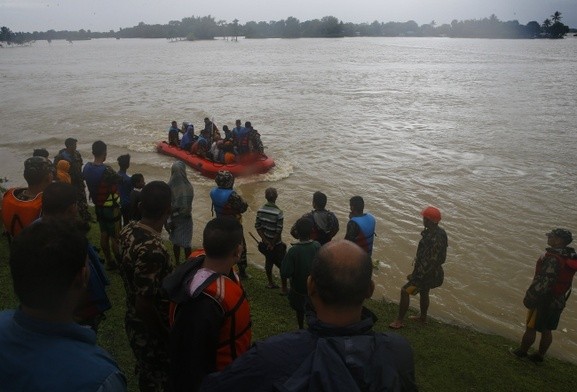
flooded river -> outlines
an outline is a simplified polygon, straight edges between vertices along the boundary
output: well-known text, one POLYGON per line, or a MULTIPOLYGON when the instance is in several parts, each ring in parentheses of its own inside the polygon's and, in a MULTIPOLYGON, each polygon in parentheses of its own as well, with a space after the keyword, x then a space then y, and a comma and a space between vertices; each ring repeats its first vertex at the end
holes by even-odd
MULTIPOLYGON (((577 38, 562 40, 498 40, 430 38, 377 38, 219 41, 170 43, 164 40, 98 40, 79 42, 36 42, 32 47, 0 49, 0 176, 9 178, 8 186, 22 185, 22 163, 34 148, 45 147, 54 155, 67 137, 75 137, 85 160, 90 159, 90 144, 100 138, 109 145, 109 161, 116 167, 116 156, 128 152, 133 157, 129 173, 142 172, 147 180, 168 179, 172 159, 155 153, 154 144, 165 137, 171 120, 190 120, 199 128, 205 116, 232 127, 235 119, 248 120, 261 132, 267 153, 276 159, 277 167, 268 174, 236 181, 238 190, 250 206, 244 222, 250 231, 267 186, 279 188, 278 204, 285 212, 287 227, 311 207, 312 192, 320 190, 328 195, 328 208, 337 214, 342 229, 336 237, 343 238, 348 216, 348 199, 354 195, 364 196, 366 209, 378 218, 374 256, 381 264, 375 275, 379 288, 374 297, 398 301, 398 291, 411 269, 422 224, 419 212, 428 203, 439 207, 443 214, 442 225, 450 236, 445 284, 432 292, 431 316, 519 340, 524 328, 522 298, 532 276, 536 260, 546 247, 545 233, 553 227, 567 227, 577 235, 576 175, 577 115, 577 38)), ((550 352, 577 363, 577 294, 569 299, 550 352)), ((210 218, 209 190, 214 183, 189 170, 195 190, 193 246, 200 245, 201 229, 210 218)), ((263 265, 263 258, 248 235, 250 262, 263 265)), ((291 241, 286 227, 283 240, 291 241)))

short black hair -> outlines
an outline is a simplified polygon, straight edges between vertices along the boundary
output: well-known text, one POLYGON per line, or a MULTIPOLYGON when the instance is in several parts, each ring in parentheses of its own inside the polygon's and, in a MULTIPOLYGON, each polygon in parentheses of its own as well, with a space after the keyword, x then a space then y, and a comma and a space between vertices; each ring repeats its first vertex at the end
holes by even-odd
POLYGON ((92 145, 92 154, 95 156, 100 156, 104 155, 107 151, 107 144, 100 140, 97 141, 95 141, 92 145))
POLYGON ((307 240, 311 238, 312 231, 313 227, 313 222, 310 218, 300 217, 295 224, 295 229, 297 236, 298 240, 307 240))
POLYGON ((358 252, 363 255, 356 260, 344 259, 335 256, 325 245, 318 252, 313 262, 310 275, 315 284, 319 297, 326 305, 338 307, 346 307, 357 306, 363 303, 370 288, 372 277, 372 262, 370 256, 364 252, 358 252))
POLYGON ((122 168, 128 168, 130 165, 130 154, 123 154, 117 158, 117 161, 121 169, 122 168))
POLYGON ((33 152, 33 156, 38 156, 42 157, 47 158, 49 157, 49 153, 45 148, 42 148, 38 149, 34 149, 33 152))
POLYGON ((68 291, 76 276, 86 264, 88 241, 81 231, 69 220, 44 219, 41 221, 33 224, 24 229, 12 242, 10 256, 10 266, 15 293, 22 304, 33 309, 52 310, 58 309, 66 298, 68 291))
POLYGON ((208 222, 203 232, 203 246, 206 256, 213 258, 222 258, 228 256, 237 246, 243 242, 243 231, 242 226, 235 218, 229 217, 218 217, 208 222))
POLYGON ((136 173, 131 176, 131 183, 133 187, 137 185, 139 182, 144 181, 144 177, 143 174, 139 173, 136 173))
POLYGON ((274 203, 276 200, 278 196, 278 194, 277 189, 273 187, 270 187, 265 190, 265 197, 267 201, 274 203))
POLYGON ((324 209, 326 207, 327 201, 327 196, 323 193, 319 191, 316 191, 313 195, 313 201, 314 205, 320 209, 324 209))
POLYGON ((162 181, 153 181, 144 186, 140 194, 140 209, 142 217, 155 220, 160 218, 171 206, 172 193, 169 185, 162 181))
POLYGON ((70 184, 59 182, 56 182, 49 184, 43 192, 42 199, 42 213, 47 216, 65 213, 69 207, 77 202, 77 188, 70 184))
POLYGON ((245 128, 252 128, 252 125, 250 121, 246 121, 245 124, 245 128))
POLYGON ((351 197, 349 204, 350 203, 351 208, 361 212, 364 210, 364 201, 362 197, 360 196, 352 196, 354 197, 351 197))

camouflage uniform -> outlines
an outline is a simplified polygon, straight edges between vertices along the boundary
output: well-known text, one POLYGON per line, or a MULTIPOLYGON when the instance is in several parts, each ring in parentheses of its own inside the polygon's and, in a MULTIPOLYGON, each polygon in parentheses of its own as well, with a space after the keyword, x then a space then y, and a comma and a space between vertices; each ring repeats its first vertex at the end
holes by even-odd
POLYGON ((559 278, 561 271, 561 267, 555 255, 555 254, 572 259, 576 257, 574 248, 566 247, 564 248, 547 248, 546 253, 538 260, 535 274, 532 282, 527 290, 523 301, 525 306, 529 309, 528 322, 528 326, 533 327, 540 331, 544 329, 553 330, 557 328, 560 316, 566 304, 568 293, 562 293, 562 295, 554 296, 553 289, 559 278), (532 310, 536 310, 536 318, 531 325, 532 310))
POLYGON ((406 286, 416 286, 421 290, 426 290, 441 286, 444 278, 444 272, 442 266, 446 259, 446 250, 448 246, 448 241, 446 233, 442 228, 437 226, 433 228, 427 228, 421 232, 422 238, 419 242, 416 257, 414 263, 414 269, 406 286))
POLYGON ((168 300, 161 288, 162 280, 171 272, 170 257, 164 246, 159 233, 148 227, 136 221, 132 221, 122 229, 120 236, 121 260, 119 267, 126 291, 126 308, 125 327, 130 344, 136 358, 136 372, 139 378, 139 386, 141 391, 163 391, 167 382, 169 366, 168 340, 163 340, 147 330, 146 324, 136 315, 135 302, 137 295, 153 298, 156 309, 168 330, 168 300))

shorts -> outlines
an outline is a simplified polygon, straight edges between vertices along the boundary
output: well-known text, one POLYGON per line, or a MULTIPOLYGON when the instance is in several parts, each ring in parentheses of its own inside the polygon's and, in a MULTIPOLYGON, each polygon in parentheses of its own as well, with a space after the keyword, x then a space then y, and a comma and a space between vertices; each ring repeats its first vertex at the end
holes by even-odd
POLYGON ((120 232, 121 226, 121 212, 119 206, 108 207, 96 206, 95 208, 96 216, 99 226, 101 233, 107 233, 110 237, 114 238, 118 238, 120 232))
POLYGON ((428 292, 430 289, 421 288, 414 283, 410 281, 409 281, 401 288, 410 295, 415 295, 420 293, 421 292, 428 292))
POLYGON ((273 249, 269 250, 263 241, 258 244, 258 249, 265 257, 265 271, 271 272, 274 264, 276 266, 280 269, 283 260, 286 253, 287 247, 285 243, 281 242, 277 243, 273 249))
POLYGON ((527 313, 526 323, 526 327, 530 329, 535 329, 539 332, 543 332, 544 330, 548 330, 552 331, 557 329, 562 311, 562 309, 553 309, 545 307, 546 308, 529 309, 527 313))

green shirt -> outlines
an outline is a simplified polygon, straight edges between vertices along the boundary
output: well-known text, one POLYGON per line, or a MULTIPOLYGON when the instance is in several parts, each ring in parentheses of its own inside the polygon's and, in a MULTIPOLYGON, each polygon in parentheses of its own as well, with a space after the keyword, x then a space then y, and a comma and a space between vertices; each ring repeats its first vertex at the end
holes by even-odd
POLYGON ((313 260, 321 245, 317 242, 312 240, 302 242, 294 243, 288 251, 283 260, 281 270, 281 277, 290 279, 291 290, 303 295, 307 295, 307 279, 310 273, 313 260))

